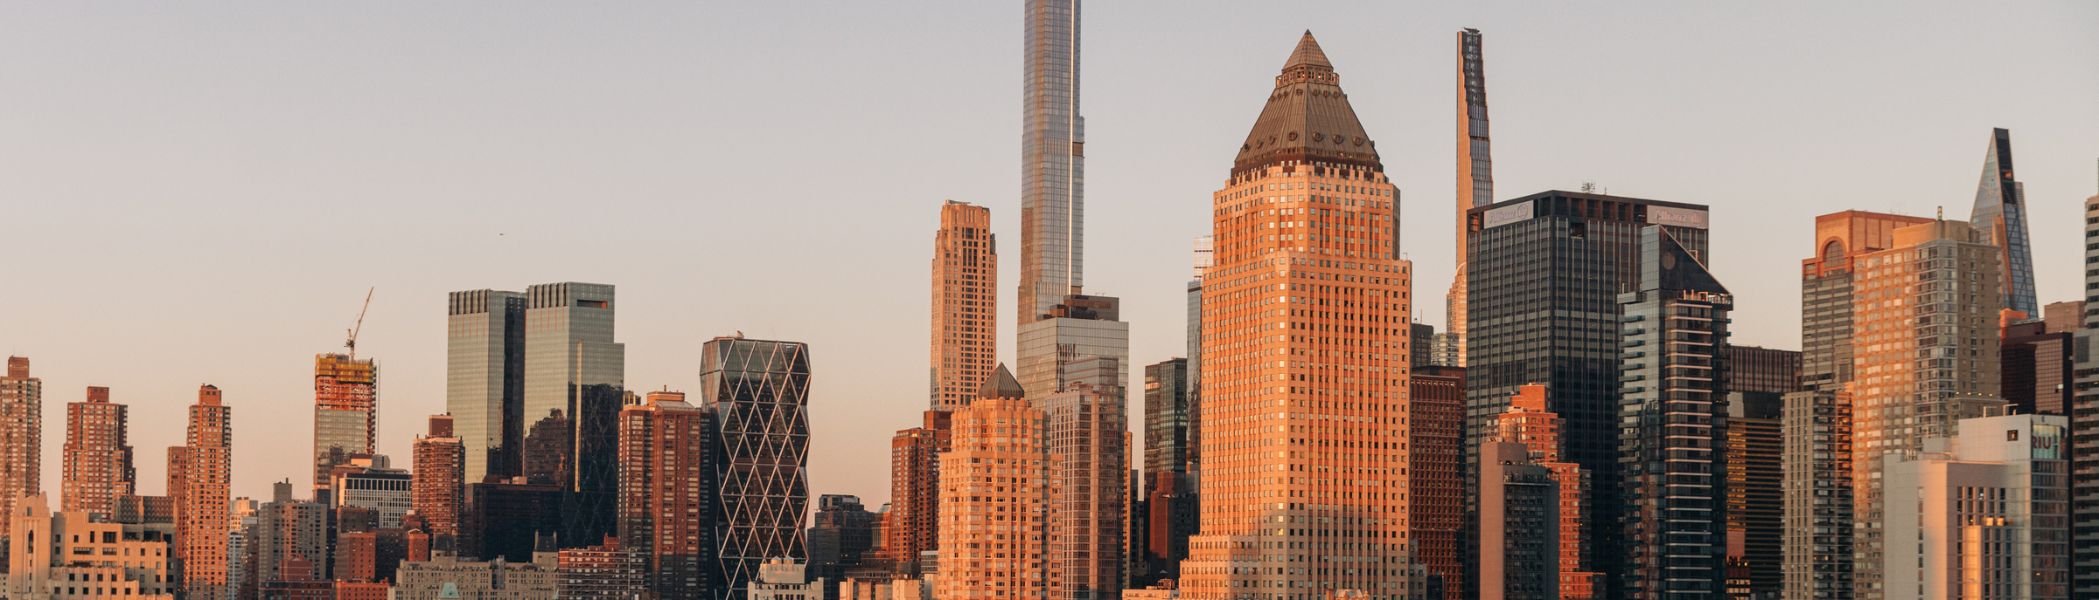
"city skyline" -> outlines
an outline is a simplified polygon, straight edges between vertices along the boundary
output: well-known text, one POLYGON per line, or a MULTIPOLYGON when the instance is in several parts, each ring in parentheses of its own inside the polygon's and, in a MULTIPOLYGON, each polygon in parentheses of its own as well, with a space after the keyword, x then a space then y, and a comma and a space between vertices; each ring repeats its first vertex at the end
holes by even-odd
MULTIPOLYGON (((878 54, 912 61, 961 47, 979 56, 913 67, 961 72, 947 88, 971 106, 925 122, 940 143, 966 143, 962 155, 927 172, 857 151, 852 137, 819 161, 840 177, 767 198, 733 185, 719 197, 703 185, 752 165, 672 145, 674 160, 621 171, 599 163, 562 165, 565 154, 499 153, 444 176, 363 153, 430 135, 439 150, 409 150, 418 160, 461 160, 424 152, 472 152, 480 127, 509 127, 601 148, 615 142, 558 126, 585 97, 557 95, 490 119, 443 126, 452 113, 388 102, 349 121, 402 129, 368 136, 297 122, 324 147, 276 156, 250 154, 297 139, 235 127, 241 104, 199 105, 210 82, 272 81, 285 84, 269 102, 341 110, 310 96, 303 62, 279 62, 253 80, 195 63, 226 59, 214 45, 155 59, 108 48, 26 66, 29 81, 53 84, 52 98, 0 100, 9 129, 0 157, 16 165, 28 222, 54 225, 2 243, 26 282, 58 292, 0 297, 0 350, 33 358, 44 385, 42 490, 56 498, 63 406, 94 385, 131 407, 140 493, 159 492, 165 447, 180 443, 179 423, 199 383, 217 384, 236 413, 233 495, 268 499, 266 483, 306 473, 312 433, 282 435, 267 424, 311 422, 311 355, 335 351, 363 286, 379 288, 358 350, 387 371, 377 448, 402 465, 424 418, 444 411, 445 293, 531 281, 589 281, 619 286, 629 388, 699 391, 700 343, 741 328, 755 338, 805 340, 825 361, 812 404, 811 493, 851 493, 878 507, 888 494, 886 456, 870 451, 924 409, 923 352, 895 345, 927 331, 922 306, 923 282, 924 239, 936 226, 934 206, 948 198, 989 207, 993 234, 1018 241, 1019 207, 1010 98, 1018 94, 1016 5, 961 6, 911 44, 878 54), (225 141, 190 141, 205 130, 136 122, 127 108, 115 122, 141 127, 140 149, 90 161, 113 133, 82 121, 108 105, 63 108, 56 101, 115 81, 50 68, 110 61, 140 69, 163 59, 193 78, 152 82, 176 93, 163 111, 234 129, 225 141), (831 207, 873 194, 880 202, 813 213, 802 227, 731 205, 737 196, 831 207), (477 215, 515 197, 523 214, 601 196, 603 208, 562 220, 477 215), (374 261, 316 278, 287 265, 371 254, 374 261), (160 309, 141 311, 113 303, 132 289, 156 290, 160 309), (56 242, 86 229, 139 241, 83 246, 56 242), (819 242, 762 256, 752 242, 784 235, 819 242), (137 172, 138 183, 67 181, 89 170, 137 172), (822 267, 807 282, 753 255, 822 267), (344 191, 317 190, 277 172, 345 183, 344 191), (671 238, 653 222, 701 225, 700 233, 671 238), (321 205, 368 197, 367 212, 321 205), (860 231, 865 210, 895 213, 860 231), (696 163, 707 178, 671 176, 696 163)), ((2011 128, 2028 201, 2039 303, 2076 299, 2074 211, 2092 190, 2093 115, 2064 112, 2099 88, 2090 74, 2041 71, 2045 48, 2090 57, 2095 42, 2067 39, 2062 22, 2091 23, 2091 8, 2036 8, 2023 39, 2003 41, 2013 94, 1945 93, 1919 65, 1984 42, 1947 39, 1926 58, 1877 57, 1879 49, 1818 43, 1845 18, 1778 31, 1877 78, 1835 103, 1799 87, 1774 91, 1709 79, 1700 93, 1635 74, 1696 69, 1709 48, 1673 58, 1635 56, 1625 39, 1572 50, 1540 41, 1554 28, 1518 15, 1343 10, 1282 25, 1220 15, 1189 15, 1192 32, 1139 36, 1171 11, 1100 4, 1086 8, 1093 242, 1089 289, 1121 297, 1136 366, 1182 355, 1187 240, 1206 229, 1201 214, 1253 112, 1242 99, 1259 91, 1299 30, 1309 26, 1349 67, 1349 91, 1376 104, 1357 106, 1401 192, 1402 249, 1415 261, 1416 317, 1441 329, 1440 294, 1450 279, 1450 99, 1451 31, 1475 26, 1491 37, 1500 201, 1592 180, 1613 194, 1695 202, 1713 207, 1715 271, 1737 291, 1736 342, 1797 349, 1797 265, 1815 215, 1853 208, 1928 217, 1937 205, 1963 216, 1973 196, 1978 142, 1992 127, 2011 128), (1620 145, 1672 145, 1679 135, 1728 140, 1750 154, 1627 150, 1620 145), (1658 112, 1596 103, 1626 94, 1676 108, 1658 112), (1390 36, 1351 22, 1380 12, 1404 27, 1390 36), (1797 101, 1825 112, 1756 114, 1762 104, 1797 101), (1159 71, 1161 65, 1208 54, 1214 68, 1159 71), (1196 114, 1152 113, 1154 93, 1196 114), (1721 109, 1766 131, 1712 124, 1721 109), (1609 152, 1566 152, 1570 140, 1590 140, 1609 152), (1566 64, 1592 65, 1568 76, 1550 73, 1566 64), (1820 128, 1829 137, 1787 139, 1820 128)), ((1610 10, 1569 24, 1666 43, 1689 30, 1711 38, 1757 83, 1795 81, 1772 73, 1808 64, 1790 48, 1758 56, 1720 22, 1695 22, 1672 34, 1601 23, 1610 10)), ((626 54, 658 49, 652 37, 620 46, 588 28, 618 17, 640 20, 650 7, 585 24, 561 39, 649 71, 593 75, 621 87, 704 84, 712 78, 664 73, 680 60, 626 54)), ((757 136, 715 115, 748 99, 630 107, 699 135, 714 125, 757 136)), ((769 56, 724 76, 782 67, 825 86, 855 83, 903 92, 908 84, 861 79, 794 54, 769 56)), ((357 38, 327 37, 298 45, 321 75, 399 67, 386 58, 336 56, 357 38)), ((124 22, 143 36, 195 33, 205 26, 166 16, 124 22)), ((487 25, 508 51, 516 33, 557 27, 539 13, 487 25)), ((49 18, 64 32, 68 9, 26 6, 9 24, 49 18)), ((25 57, 55 40, 36 30, 1 43, 25 57)), ((622 120, 611 120, 639 152, 664 142, 622 120)), ((1001 301, 1012 302, 1018 256, 1001 256, 1001 301)), ((1957 15, 1899 22, 1920 32, 1943 31, 1957 15)), ((796 31, 727 34, 779 34, 762 47, 816 43, 796 31)), ((413 51, 436 51, 440 42, 402 29, 413 51)), ((460 94, 447 84, 410 78, 392 84, 460 94)), ((816 116, 783 131, 791 138, 832 122, 816 116)), ((295 114, 261 109, 256 122, 281 124, 295 114)), ((886 119, 852 135, 892 137, 886 119)), ((1011 340, 999 340, 1000 361, 1015 365, 1011 340)), ((512 87, 542 83, 513 72, 512 87)), ((867 14, 849 9, 823 23, 867 14)))

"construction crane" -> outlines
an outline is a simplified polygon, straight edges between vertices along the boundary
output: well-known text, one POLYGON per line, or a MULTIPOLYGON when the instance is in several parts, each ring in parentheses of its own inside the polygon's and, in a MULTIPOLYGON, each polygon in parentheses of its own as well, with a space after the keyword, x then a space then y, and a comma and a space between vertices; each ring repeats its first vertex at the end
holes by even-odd
POLYGON ((357 338, 361 330, 362 321, 369 307, 370 300, 375 287, 368 288, 368 292, 354 326, 347 330, 347 338, 345 346, 349 351, 348 355, 351 359, 355 359, 355 351, 357 338))

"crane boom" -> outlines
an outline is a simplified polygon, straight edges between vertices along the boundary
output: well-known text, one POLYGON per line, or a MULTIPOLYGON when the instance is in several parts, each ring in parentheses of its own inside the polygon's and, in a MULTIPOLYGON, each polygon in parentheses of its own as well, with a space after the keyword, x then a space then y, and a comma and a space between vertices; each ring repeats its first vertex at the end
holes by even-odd
POLYGON ((347 338, 345 346, 349 351, 349 356, 354 359, 355 357, 356 340, 361 330, 362 321, 369 307, 369 303, 376 286, 372 288, 368 288, 368 292, 354 326, 347 331, 347 338))

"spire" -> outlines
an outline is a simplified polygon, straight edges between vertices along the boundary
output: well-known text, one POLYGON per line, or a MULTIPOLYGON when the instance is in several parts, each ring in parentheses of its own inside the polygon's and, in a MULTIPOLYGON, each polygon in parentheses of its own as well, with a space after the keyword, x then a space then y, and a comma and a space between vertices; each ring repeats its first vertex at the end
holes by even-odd
POLYGON ((1285 73, 1297 67, 1312 67, 1332 70, 1332 65, 1328 60, 1313 34, 1307 28, 1284 68, 1285 73))
POLYGON ((980 391, 980 398, 992 398, 1019 399, 1024 397, 1024 390, 1004 364, 999 364, 991 377, 987 378, 980 391))

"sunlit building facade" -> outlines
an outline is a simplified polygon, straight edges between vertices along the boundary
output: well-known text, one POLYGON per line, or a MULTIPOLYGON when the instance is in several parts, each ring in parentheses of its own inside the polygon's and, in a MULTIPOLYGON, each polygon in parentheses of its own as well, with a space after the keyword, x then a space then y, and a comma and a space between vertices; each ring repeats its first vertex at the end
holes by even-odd
POLYGON ((63 457, 62 512, 83 512, 107 518, 117 515, 119 500, 134 493, 135 475, 132 449, 128 442, 128 409, 126 405, 111 402, 107 387, 88 387, 85 401, 67 404, 67 428, 63 457))
POLYGON ((358 359, 349 355, 332 353, 316 355, 314 371, 315 406, 314 411, 314 488, 319 491, 329 488, 331 471, 338 465, 346 464, 355 456, 370 456, 376 452, 376 430, 378 403, 378 367, 373 359, 358 359))
POLYGON ((1292 51, 1240 150, 1224 187, 1213 195, 1214 262, 1204 276, 1201 438, 1201 529, 1182 568, 1182 597, 1203 600, 1247 597, 1305 599, 1347 594, 1380 599, 1417 595, 1409 551, 1408 444, 1393 433, 1407 431, 1411 267, 1398 252, 1398 189, 1387 180, 1376 150, 1338 83, 1339 76, 1309 31, 1292 51))
POLYGON ((931 345, 931 410, 952 411, 970 403, 997 362, 997 256, 995 238, 991 232, 990 211, 982 206, 950 201, 942 206, 932 262, 931 345))
POLYGON ((1030 406, 1019 383, 1001 365, 985 383, 979 400, 953 414, 953 447, 941 460, 939 528, 941 554, 938 577, 933 577, 935 598, 942 600, 1039 600, 1049 597, 1051 467, 1045 444, 1046 413, 1030 406))
POLYGON ((41 493, 42 380, 30 375, 30 361, 27 357, 11 356, 8 360, 6 376, 0 379, 0 514, 11 514, 14 503, 22 498, 41 493))
POLYGON ((177 526, 177 557, 182 563, 184 597, 195 600, 218 600, 232 597, 233 590, 229 586, 229 539, 233 526, 230 500, 232 480, 232 444, 231 407, 225 406, 220 389, 207 384, 200 387, 198 401, 189 407, 186 445, 182 447, 179 472, 182 482, 176 504, 177 526))

